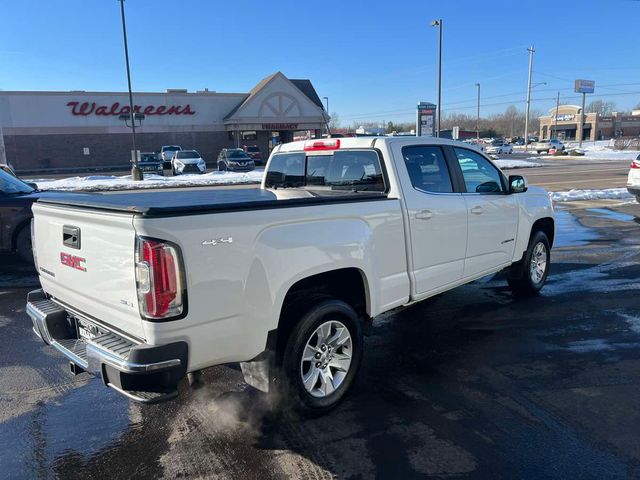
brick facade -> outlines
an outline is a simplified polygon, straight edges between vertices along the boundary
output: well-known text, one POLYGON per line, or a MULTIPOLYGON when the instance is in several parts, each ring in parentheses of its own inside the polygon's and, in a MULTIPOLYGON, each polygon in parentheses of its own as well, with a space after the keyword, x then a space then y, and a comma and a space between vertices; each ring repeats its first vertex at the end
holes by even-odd
MULTIPOLYGON (((131 134, 50 134, 48 135, 5 135, 5 147, 8 160, 18 172, 57 170, 72 170, 111 169, 129 166, 131 148, 131 134), (89 155, 84 155, 83 151, 84 147, 89 148, 89 155)), ((186 149, 195 149, 202 155, 209 168, 215 168, 217 156, 222 148, 233 148, 237 143, 228 131, 218 132, 180 132, 140 133, 135 136, 140 151, 158 151, 162 145, 179 145, 186 149)), ((269 132, 257 132, 257 140, 243 142, 246 144, 259 146, 265 158, 269 151, 269 132)))

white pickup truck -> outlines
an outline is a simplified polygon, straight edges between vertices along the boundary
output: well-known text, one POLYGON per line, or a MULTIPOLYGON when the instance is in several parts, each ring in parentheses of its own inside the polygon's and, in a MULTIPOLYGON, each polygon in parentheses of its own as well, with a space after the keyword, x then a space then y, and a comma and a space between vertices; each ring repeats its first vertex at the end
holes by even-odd
POLYGON ((536 294, 546 282, 555 230, 553 205, 544 189, 526 186, 523 176, 506 177, 486 156, 463 143, 432 138, 381 137, 313 140, 279 145, 271 154, 261 188, 210 189, 58 196, 41 200, 34 205, 34 251, 42 289, 29 293, 27 310, 33 321, 35 333, 69 359, 72 373, 87 371, 99 375, 107 385, 135 400, 153 402, 176 397, 178 383, 214 365, 240 362, 246 381, 261 390, 284 390, 301 410, 320 412, 333 408, 351 387, 359 369, 363 351, 363 333, 376 316, 505 269, 510 287, 519 294, 536 294))

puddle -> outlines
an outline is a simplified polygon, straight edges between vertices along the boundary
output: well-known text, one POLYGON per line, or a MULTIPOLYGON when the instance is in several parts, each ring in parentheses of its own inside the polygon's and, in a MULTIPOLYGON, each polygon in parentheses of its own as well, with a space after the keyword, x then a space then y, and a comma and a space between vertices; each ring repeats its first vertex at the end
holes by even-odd
POLYGON ((603 208, 596 208, 594 209, 587 209, 587 211, 596 213, 600 216, 605 217, 610 219, 624 222, 628 222, 635 221, 637 218, 631 215, 603 208))
POLYGON ((556 210, 555 214, 556 216, 557 232, 554 247, 571 246, 580 246, 587 245, 590 241, 598 239, 599 235, 593 230, 581 224, 572 214, 567 211, 560 210, 556 210))

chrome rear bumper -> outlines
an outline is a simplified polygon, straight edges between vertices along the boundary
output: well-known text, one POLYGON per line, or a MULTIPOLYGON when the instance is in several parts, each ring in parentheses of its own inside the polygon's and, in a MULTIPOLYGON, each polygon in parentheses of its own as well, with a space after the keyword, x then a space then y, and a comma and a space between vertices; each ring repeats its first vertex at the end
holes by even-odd
POLYGON ((47 297, 43 290, 36 290, 28 294, 26 310, 32 320, 34 332, 46 343, 54 347, 73 364, 94 375, 101 376, 106 385, 135 400, 147 403, 152 403, 172 398, 177 395, 177 384, 186 373, 187 361, 187 344, 183 341, 160 346, 152 346, 142 343, 135 343, 113 331, 106 330, 87 342, 77 336, 75 324, 78 317, 47 297))

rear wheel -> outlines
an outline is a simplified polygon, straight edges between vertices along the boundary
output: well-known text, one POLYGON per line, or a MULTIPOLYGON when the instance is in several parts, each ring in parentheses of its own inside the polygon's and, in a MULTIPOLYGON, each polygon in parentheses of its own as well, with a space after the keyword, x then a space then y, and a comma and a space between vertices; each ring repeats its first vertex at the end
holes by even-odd
POLYGON ((24 226, 18 233, 16 237, 16 250, 21 259, 29 264, 33 264, 34 262, 32 247, 32 242, 30 228, 29 226, 24 226))
POLYGON ((532 295, 538 294, 546 282, 549 271, 550 261, 550 247, 548 239, 545 233, 541 231, 536 231, 531 236, 527 250, 522 260, 511 266, 508 277, 508 283, 513 292, 517 294, 532 295))
POLYGON ((335 407, 344 397, 354 382, 361 363, 363 347, 363 338, 358 316, 351 306, 339 300, 328 299, 319 302, 305 313, 294 326, 283 350, 281 374, 281 390, 284 394, 283 398, 292 400, 296 409, 309 414, 321 414, 335 407))
POLYGON ((218 170, 221 171, 225 171, 227 170, 226 166, 224 162, 220 162, 219 164, 218 162, 218 170))

